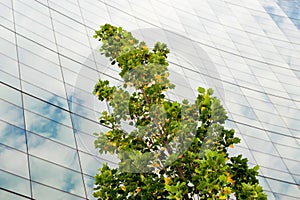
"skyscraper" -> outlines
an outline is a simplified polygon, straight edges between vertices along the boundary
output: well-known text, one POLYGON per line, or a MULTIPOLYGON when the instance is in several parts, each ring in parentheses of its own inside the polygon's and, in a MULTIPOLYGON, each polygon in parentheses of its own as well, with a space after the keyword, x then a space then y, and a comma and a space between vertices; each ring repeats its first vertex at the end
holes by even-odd
POLYGON ((97 118, 103 109, 108 109, 106 103, 98 103, 91 93, 98 78, 107 79, 116 84, 120 83, 117 70, 109 65, 109 62, 98 53, 100 42, 92 38, 99 25, 110 23, 133 32, 136 37, 147 42, 149 46, 158 40, 166 43, 172 51, 169 57, 171 79, 177 86, 175 91, 168 94, 168 98, 179 100, 183 98, 193 99, 197 86, 212 87, 226 108, 229 117, 226 126, 235 129, 242 142, 230 151, 234 154, 242 154, 249 159, 249 165, 260 165, 259 180, 270 199, 296 200, 300 198, 300 44, 300 0, 253 0, 249 1, 217 0, 139 0, 60 0, 0 0, 0 199, 10 200, 21 199, 92 199, 93 176, 104 161, 116 166, 115 160, 109 156, 97 154, 93 146, 94 137, 92 133, 106 130, 97 123, 97 118))

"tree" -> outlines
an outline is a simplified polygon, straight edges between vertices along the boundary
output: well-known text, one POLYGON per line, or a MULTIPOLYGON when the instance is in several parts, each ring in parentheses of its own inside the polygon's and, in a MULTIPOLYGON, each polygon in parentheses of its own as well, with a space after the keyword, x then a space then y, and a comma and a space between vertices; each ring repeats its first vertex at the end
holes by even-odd
POLYGON ((165 44, 157 42, 152 50, 149 50, 145 43, 139 41, 129 32, 105 23, 94 37, 102 41, 100 52, 110 59, 112 65, 117 65, 120 69, 119 75, 124 81, 121 86, 111 86, 107 80, 99 80, 94 89, 94 93, 100 101, 107 101, 111 108, 111 112, 104 111, 100 117, 100 123, 110 128, 107 132, 97 134, 95 145, 101 154, 106 153, 117 154, 119 159, 118 169, 111 169, 106 163, 101 167, 95 178, 94 196, 99 199, 208 199, 227 199, 231 196, 237 199, 256 199, 261 200, 266 198, 256 177, 258 173, 258 165, 250 169, 247 163, 247 159, 240 156, 230 156, 227 151, 241 140, 234 136, 234 130, 226 130, 223 125, 226 119, 226 112, 218 98, 214 97, 212 89, 198 88, 198 95, 194 103, 189 103, 187 99, 179 102, 166 99, 165 93, 175 87, 169 79, 167 56, 169 50, 165 44))

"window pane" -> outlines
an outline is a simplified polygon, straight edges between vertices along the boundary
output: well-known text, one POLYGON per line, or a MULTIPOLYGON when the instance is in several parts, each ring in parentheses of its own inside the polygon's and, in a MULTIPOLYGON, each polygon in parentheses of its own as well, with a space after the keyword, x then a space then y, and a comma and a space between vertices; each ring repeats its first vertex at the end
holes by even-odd
POLYGON ((12 173, 25 178, 29 178, 29 175, 27 161, 27 155, 18 151, 12 149, 4 146, 0 144, 0 169, 4 170, 8 172, 12 173))
POLYGON ((0 119, 1 119, 7 122, 20 127, 23 128, 24 128, 24 121, 23 112, 22 108, 15 105, 7 102, 3 100, 0 99, 0 119))
POLYGON ((59 190, 48 187, 45 186, 37 183, 33 183, 32 185, 33 195, 34 199, 51 200, 80 200, 84 199, 79 197, 66 192, 60 191, 59 190))
POLYGON ((280 157, 278 157, 271 155, 261 153, 252 151, 252 153, 255 159, 259 165, 263 167, 275 169, 283 171, 287 171, 287 170, 283 162, 280 157))
POLYGON ((19 24, 24 25, 26 28, 29 24, 32 25, 32 23, 25 23, 28 21, 23 18, 33 19, 37 20, 42 24, 45 26, 51 27, 51 23, 49 15, 49 11, 47 7, 33 0, 25 0, 27 1, 19 0, 15 0, 14 3, 14 10, 18 13, 26 15, 21 17, 16 17, 16 23, 19 24))
POLYGON ((28 141, 28 149, 30 154, 50 161, 69 168, 73 169, 77 171, 80 171, 79 163, 78 158, 77 152, 75 150, 50 140, 37 135, 30 132, 27 133, 28 141))
POLYGON ((94 184, 94 178, 89 176, 84 176, 84 179, 87 191, 87 198, 91 200, 95 200, 97 199, 93 196, 94 190, 93 191, 94 184))
POLYGON ((1 53, 0 54, 0 68, 1 70, 6 72, 17 77, 19 76, 18 70, 18 66, 17 62, 13 59, 9 57, 8 56, 1 53))
POLYGON ((20 89, 20 80, 15 76, 11 75, 8 73, 7 73, 0 68, 0 74, 1 80, 2 82, 7 84, 13 87, 20 89))
POLYGON ((27 198, 17 195, 13 193, 7 192, 3 190, 0 189, 0 197, 4 200, 28 200, 29 197, 27 198))
POLYGON ((285 173, 281 171, 273 170, 269 168, 260 167, 260 170, 264 176, 269 177, 271 177, 275 179, 282 180, 293 183, 295 183, 295 182, 292 176, 290 175, 292 174, 285 173))
MULTIPOLYGON (((71 121, 70 113, 61 109, 60 107, 57 107, 27 95, 24 95, 24 106, 26 110, 29 110, 42 116, 48 118, 52 120, 70 127, 72 126, 71 121)), ((51 100, 54 101, 55 101, 55 97, 51 100)))
POLYGON ((99 151, 94 148, 94 142, 96 139, 96 137, 90 134, 86 134, 81 132, 78 132, 74 135, 76 135, 77 145, 78 143, 78 149, 81 151, 92 154, 93 155, 97 154, 98 152, 99 151))
POLYGON ((1 84, 0 85, 0 99, 8 101, 10 103, 12 103, 21 107, 22 106, 21 97, 21 93, 5 85, 1 84))
POLYGON ((1 176, 0 183, 0 188, 2 188, 22 194, 26 196, 30 196, 30 184, 28 180, 24 179, 6 172, 0 170, 0 178, 1 176))
POLYGON ((94 156, 80 152, 80 158, 81 160, 83 173, 87 174, 91 176, 93 176, 97 173, 97 169, 98 169, 102 166, 105 161, 102 160, 94 156))
POLYGON ((273 144, 270 142, 263 140, 259 138, 256 138, 244 136, 244 138, 247 144, 251 150, 254 150, 266 153, 276 155, 274 156, 279 156, 276 149, 275 149, 273 144))
POLYGON ((290 184, 279 181, 268 179, 267 179, 271 189, 273 192, 283 194, 288 194, 290 196, 298 197, 300 196, 300 192, 299 188, 295 185, 290 184))
MULTIPOLYGON (((14 32, 13 32, 10 30, 3 27, 0 27, 0 31, 1 33, 0 37, 2 40, 6 40, 6 41, 11 43, 15 45, 15 36, 14 32)), ((0 9, 2 8, 1 6, 1 2, 0 5, 0 9)), ((3 11, 2 9, 1 12, 3 11)), ((1 15, 0 17, 1 19, 1 15)), ((16 58, 15 56, 14 58, 16 58)))
POLYGON ((87 119, 81 116, 75 115, 77 114, 72 114, 72 119, 74 123, 74 129, 76 129, 78 131, 86 133, 91 135, 96 132, 100 132, 106 129, 98 123, 98 122, 87 119))
POLYGON ((35 43, 35 41, 31 41, 23 37, 17 35, 18 46, 28 50, 35 54, 40 56, 51 61, 55 63, 59 63, 58 58, 58 54, 44 47, 39 44, 35 43))
POLYGON ((25 134, 25 130, 12 125, 4 122, 2 121, 0 121, 0 143, 4 144, 11 147, 15 148, 24 152, 26 152, 26 145, 25 134))
POLYGON ((291 173, 295 174, 300 175, 300 170, 299 165, 300 167, 300 162, 290 160, 286 159, 284 159, 284 161, 291 173))
POLYGON ((28 66, 46 74, 61 81, 62 81, 62 77, 59 65, 56 63, 40 56, 28 50, 21 47, 18 48, 19 57, 19 61, 28 66))
POLYGON ((94 117, 90 119, 94 120, 99 118, 100 114, 101 113, 105 110, 107 110, 107 103, 103 101, 104 102, 100 102, 97 97, 90 92, 87 92, 78 88, 68 85, 66 85, 66 88, 69 102, 71 111, 75 113, 77 113, 77 110, 80 110, 80 107, 82 107, 89 110, 92 109, 93 111, 94 117))
POLYGON ((31 95, 32 95, 57 106, 66 109, 68 109, 68 107, 66 99, 48 91, 47 91, 40 87, 23 81, 22 84, 23 88, 22 88, 25 92, 30 94, 31 95))
POLYGON ((30 163, 32 180, 58 189, 66 192, 84 197, 83 183, 82 178, 80 174, 75 172, 48 162, 31 156, 30 159, 30 163))
POLYGON ((4 1, 0 2, 0 8, 1 12, 0 13, 0 24, 4 25, 4 26, 9 28, 12 29, 13 29, 14 25, 13 27, 13 18, 11 6, 11 1, 7 2, 2 2, 4 1))
POLYGON ((43 72, 35 70, 25 65, 21 64, 20 63, 21 73, 21 77, 23 81, 29 82, 44 89, 57 95, 61 97, 66 98, 66 96, 63 82, 62 82, 58 79, 51 77, 47 75, 43 72))
POLYGON ((0 43, 1 49, 0 53, 1 53, 13 59, 16 59, 17 55, 16 57, 16 48, 15 44, 7 40, 0 37, 0 43))
POLYGON ((300 156, 299 158, 300 152, 300 148, 298 148, 300 147, 296 148, 280 145, 275 144, 277 145, 275 145, 276 147, 280 153, 282 157, 297 161, 300 163, 300 156))
POLYGON ((75 145, 74 137, 72 128, 61 124, 49 119, 43 117, 39 115, 32 113, 28 111, 25 111, 26 121, 26 126, 29 131, 39 134, 44 137, 48 137, 49 138, 68 145, 72 147, 76 146, 75 145))

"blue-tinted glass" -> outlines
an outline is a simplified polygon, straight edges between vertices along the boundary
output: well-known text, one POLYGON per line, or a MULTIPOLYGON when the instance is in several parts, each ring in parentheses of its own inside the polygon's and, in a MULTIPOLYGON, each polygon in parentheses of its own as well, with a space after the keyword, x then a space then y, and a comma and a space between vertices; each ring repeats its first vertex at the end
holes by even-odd
POLYGON ((83 197, 85 196, 82 177, 80 173, 77 173, 73 171, 48 162, 31 156, 30 159, 31 177, 33 181, 56 188, 63 191, 83 197))
MULTIPOLYGON (((40 100, 31 96, 25 95, 24 94, 23 102, 24 100, 24 105, 25 109, 35 113, 52 120, 54 121, 65 125, 71 127, 71 122, 70 113, 69 113, 66 111, 62 110, 60 106, 56 106, 46 102, 40 100)), ((55 101, 56 99, 54 96, 51 101, 55 101)))
MULTIPOLYGON (((0 150, 0 172, 9 172, 8 174, 0 173, 0 188, 30 197, 29 181, 20 177, 28 177, 26 152, 32 155, 33 199, 69 199, 92 198, 93 175, 102 162, 117 163, 115 158, 104 155, 99 155, 93 144, 95 137, 92 132, 108 131, 99 125, 98 118, 101 112, 108 109, 106 103, 98 104, 92 90, 99 77, 109 80, 112 85, 120 85, 117 66, 111 68, 109 60, 99 53, 101 43, 92 37, 99 24, 112 23, 130 31, 141 40, 145 40, 150 47, 158 40, 167 43, 172 52, 168 57, 170 74, 177 72, 180 76, 170 75, 178 86, 173 92, 168 92, 167 96, 173 100, 184 98, 192 98, 198 86, 214 88, 216 96, 220 97, 225 106, 230 121, 226 122, 226 127, 236 129, 236 135, 242 139, 241 143, 229 151, 233 155, 242 154, 249 159, 249 165, 260 164, 260 182, 268 194, 268 199, 298 199, 300 195, 296 192, 299 182, 299 147, 300 71, 300 39, 299 35, 300 19, 300 0, 223 1, 176 0, 170 1, 159 0, 153 1, 114 0, 108 1, 82 0, 75 1, 67 0, 0 0, 0 150), (83 191, 84 185, 80 173, 82 169, 87 194, 83 191), (76 181, 69 178, 74 175, 76 180, 82 180, 77 189, 76 181), (69 174, 73 174, 62 180, 62 174, 69 174), (47 177, 48 169, 57 173, 48 172, 51 176, 47 177), (71 185, 59 184, 68 181, 71 185), (183 78, 187 79, 186 84, 182 82, 183 78), (22 189, 21 185, 26 185, 26 189, 22 189), (270 181, 262 176, 270 177, 270 181), (24 111, 26 124, 24 125, 24 111)), ((19 199, 12 194, 0 189, 0 199, 19 199)))
POLYGON ((94 178, 89 176, 84 176, 84 179, 87 190, 87 195, 88 199, 92 200, 96 200, 97 199, 93 196, 94 190, 93 191, 94 186, 94 178))
POLYGON ((300 14, 299 9, 300 11, 300 1, 298 0, 292 0, 288 1, 282 0, 277 0, 277 2, 278 4, 287 15, 287 16, 291 18, 291 19, 294 23, 297 28, 300 29, 300 14))
MULTIPOLYGON (((3 188, 10 191, 14 192, 30 197, 30 185, 29 180, 20 177, 4 171, 3 172, 0 168, 0 178, 1 176, 0 183, 0 188, 3 188)), ((2 199, 2 196, 1 197, 2 199)))
POLYGON ((72 128, 56 122, 50 119, 44 117, 40 115, 27 111, 25 111, 26 120, 26 124, 27 130, 28 130, 34 133, 40 134, 41 136, 49 138, 57 141, 64 144, 74 147, 75 145, 74 137, 72 128))
POLYGON ((11 147, 15 148, 24 152, 26 152, 26 147, 25 130, 16 126, 10 124, 2 121, 0 121, 0 144, 4 144, 11 147))
POLYGON ((67 100, 64 98, 56 94, 46 90, 48 88, 42 88, 38 85, 33 85, 32 83, 24 82, 23 80, 22 84, 23 90, 27 93, 31 95, 47 102, 61 108, 66 109, 68 108, 67 100))

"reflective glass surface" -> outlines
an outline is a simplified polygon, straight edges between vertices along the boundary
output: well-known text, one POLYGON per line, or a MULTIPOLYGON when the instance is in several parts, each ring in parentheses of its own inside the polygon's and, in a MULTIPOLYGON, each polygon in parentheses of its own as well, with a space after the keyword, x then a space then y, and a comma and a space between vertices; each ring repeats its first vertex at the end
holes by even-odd
MULTIPOLYGON (((30 181, 27 179, 21 178, 21 177, 5 171, 1 170, 0 171, 0 178, 1 176, 0 183, 0 190, 4 195, 7 195, 3 192, 2 192, 2 188, 5 190, 11 191, 19 194, 22 195, 29 197, 31 196, 30 191, 30 181)), ((2 199, 2 197, 4 198, 6 196, 1 196, 2 199)), ((16 198, 18 198, 17 196, 16 198)))
POLYGON ((33 181, 52 187, 56 188, 59 190, 73 194, 83 197, 85 196, 85 195, 82 178, 81 174, 73 171, 71 170, 47 161, 34 157, 30 156, 30 165, 32 170, 31 177, 33 181))
POLYGON ((242 154, 248 158, 250 166, 261 165, 259 179, 270 199, 299 199, 300 175, 300 117, 300 0, 243 0, 239 1, 231 0, 153 0, 149 1, 115 0, 108 1, 82 0, 73 1, 69 0, 0 0, 0 178, 0 199, 93 199, 93 176, 101 165, 107 161, 112 167, 117 165, 116 156, 100 155, 94 148, 95 132, 107 131, 105 127, 99 125, 98 120, 101 112, 109 109, 107 103, 99 103, 92 93, 93 88, 98 79, 107 79, 114 85, 121 84, 117 68, 110 66, 109 61, 98 52, 101 43, 93 38, 94 32, 101 24, 110 23, 133 32, 139 40, 145 40, 150 46, 158 40, 166 43, 171 50, 169 58, 171 81, 177 85, 175 90, 167 93, 167 97, 173 100, 187 99, 194 100, 198 85, 213 88, 227 110, 228 116, 226 127, 236 129, 236 133, 242 140, 240 144, 230 150, 232 155, 242 154))

